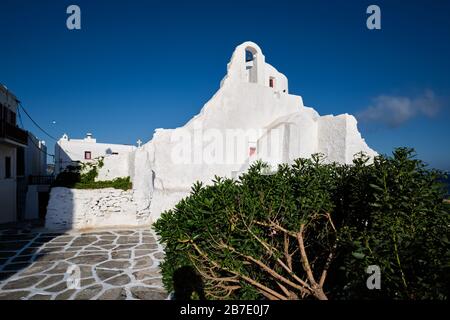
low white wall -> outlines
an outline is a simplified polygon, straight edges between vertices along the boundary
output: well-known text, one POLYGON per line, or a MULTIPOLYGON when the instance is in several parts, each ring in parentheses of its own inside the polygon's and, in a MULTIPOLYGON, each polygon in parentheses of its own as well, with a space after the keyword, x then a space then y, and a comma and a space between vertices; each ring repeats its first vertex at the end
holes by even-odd
POLYGON ((76 229, 124 226, 137 226, 151 224, 150 215, 137 214, 137 206, 133 199, 133 191, 129 190, 125 191, 111 188, 90 190, 73 189, 58 187, 51 190, 49 202, 47 209, 46 222, 46 228, 55 230, 64 229, 76 229))

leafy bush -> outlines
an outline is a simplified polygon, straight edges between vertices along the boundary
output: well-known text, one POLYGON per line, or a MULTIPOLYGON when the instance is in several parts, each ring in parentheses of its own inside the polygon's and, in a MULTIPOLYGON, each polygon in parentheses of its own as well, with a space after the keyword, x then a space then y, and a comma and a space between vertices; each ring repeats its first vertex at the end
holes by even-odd
POLYGON ((80 181, 80 176, 81 166, 79 165, 70 165, 66 167, 64 171, 60 172, 56 177, 54 183, 53 181, 53 186, 57 186, 72 187, 78 182, 80 181))
POLYGON ((112 188, 117 189, 128 190, 132 188, 132 183, 130 179, 130 177, 120 177, 112 180, 102 181, 79 182, 74 185, 73 188, 78 189, 95 189, 112 188))
POLYGON ((444 299, 450 295, 448 291, 450 264, 449 230, 450 223, 448 207, 443 202, 446 192, 445 188, 439 181, 442 176, 441 172, 427 169, 424 163, 415 159, 414 151, 406 149, 396 149, 392 158, 377 157, 372 166, 367 166, 361 161, 356 161, 349 173, 344 190, 348 190, 345 204, 336 214, 341 215, 342 223, 340 230, 340 256, 335 263, 341 270, 336 272, 340 280, 336 279, 335 296, 345 298, 438 299, 444 299), (377 265, 381 268, 382 282, 381 290, 367 290, 366 283, 367 274, 360 272, 369 265, 377 265))
POLYGON ((103 167, 103 157, 92 163, 84 163, 79 166, 68 166, 63 172, 59 173, 54 182, 53 186, 58 187, 63 187, 79 189, 92 189, 113 188, 117 189, 128 190, 132 188, 132 183, 129 177, 121 177, 106 181, 94 181, 98 175, 98 168, 103 167))
POLYGON ((422 161, 414 159, 413 151, 408 149, 396 149, 392 157, 377 156, 371 165, 363 154, 355 158, 353 165, 325 164, 321 155, 315 155, 310 159, 298 159, 290 166, 281 164, 274 175, 262 174, 266 165, 258 162, 237 180, 216 177, 211 186, 205 186, 200 183, 194 185, 190 196, 180 201, 173 210, 165 211, 154 226, 166 247, 166 258, 162 264, 163 282, 168 291, 173 291, 173 275, 179 268, 190 266, 203 278, 206 297, 210 299, 298 299, 307 298, 328 299, 368 298, 441 299, 448 297, 449 251, 448 247, 449 216, 443 200, 444 191, 436 180, 441 172, 426 169, 422 161), (371 264, 381 268, 382 290, 368 290, 366 286, 366 269, 371 264))

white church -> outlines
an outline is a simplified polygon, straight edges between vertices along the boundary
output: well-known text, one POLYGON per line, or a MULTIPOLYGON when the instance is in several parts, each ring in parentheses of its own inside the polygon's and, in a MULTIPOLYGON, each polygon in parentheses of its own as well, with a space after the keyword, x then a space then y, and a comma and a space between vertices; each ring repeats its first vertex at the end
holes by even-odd
POLYGON ((133 183, 133 190, 123 192, 116 197, 125 197, 127 201, 122 207, 120 203, 112 211, 105 206, 94 210, 92 204, 101 201, 98 197, 114 197, 115 190, 104 191, 104 196, 96 190, 62 190, 65 188, 53 188, 47 214, 47 228, 79 228, 118 225, 147 225, 157 220, 163 211, 171 208, 180 200, 189 194, 193 183, 199 181, 209 184, 215 175, 233 178, 246 170, 251 163, 259 159, 269 163, 273 167, 281 163, 289 163, 298 157, 309 157, 315 153, 324 153, 328 162, 351 163, 356 153, 363 152, 372 157, 378 154, 368 146, 358 131, 356 119, 350 114, 320 116, 313 108, 306 107, 301 96, 290 94, 287 77, 268 64, 261 49, 254 42, 246 42, 236 47, 227 66, 227 73, 221 82, 218 90, 196 115, 182 127, 171 129, 157 129, 149 142, 128 152, 128 156, 121 157, 107 163, 101 168, 100 176, 112 179, 120 176, 110 172, 125 172, 114 168, 126 168, 133 183))
POLYGON ((100 178, 103 180, 109 180, 109 175, 120 176, 128 176, 129 163, 125 160, 132 156, 137 147, 130 145, 103 143, 99 143, 92 133, 87 133, 84 139, 74 139, 65 134, 59 139, 55 145, 55 173, 56 175, 67 168, 69 166, 76 166, 82 163, 95 163, 96 159, 103 158, 107 162, 114 162, 118 164, 114 166, 111 166, 108 171, 102 171, 102 175, 100 178))

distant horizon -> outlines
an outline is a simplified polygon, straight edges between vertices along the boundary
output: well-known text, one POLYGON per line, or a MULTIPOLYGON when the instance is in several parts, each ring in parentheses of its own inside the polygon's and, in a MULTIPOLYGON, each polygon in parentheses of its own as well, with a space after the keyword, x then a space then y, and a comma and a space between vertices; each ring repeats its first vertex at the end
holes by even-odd
MULTIPOLYGON (((130 0, 126 2, 85 1, 57 1, 3 0, 0 15, 0 35, 7 46, 0 53, 0 60, 6 61, 0 74, 0 80, 20 101, 36 122, 58 140, 66 132, 71 138, 82 139, 89 131, 99 142, 135 145, 138 138, 147 144, 156 128, 177 128, 189 121, 217 91, 235 47, 246 40, 259 44, 268 62, 288 77, 290 94, 302 96, 305 106, 312 107, 322 115, 350 113, 357 118, 359 131, 369 146, 380 154, 390 154, 395 147, 413 147, 418 157, 433 168, 450 171, 450 149, 448 145, 450 113, 450 23, 448 16, 450 1, 376 1, 382 12, 382 30, 367 30, 366 25, 368 1, 280 1, 275 4, 265 0, 258 7, 238 2, 240 11, 231 3, 195 1, 187 3, 176 1, 160 2, 130 0), (66 7, 76 3, 81 9, 81 30, 67 30, 66 25, 66 7)), ((22 115, 24 127, 46 143, 49 153, 53 153, 55 142, 44 135, 26 116, 22 115)))

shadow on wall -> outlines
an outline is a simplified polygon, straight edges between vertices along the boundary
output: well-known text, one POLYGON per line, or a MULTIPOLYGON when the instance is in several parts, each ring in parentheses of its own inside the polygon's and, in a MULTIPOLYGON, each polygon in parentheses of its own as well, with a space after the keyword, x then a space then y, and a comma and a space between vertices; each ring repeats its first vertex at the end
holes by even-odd
POLYGON ((85 156, 79 155, 75 155, 75 154, 71 156, 57 144, 55 146, 55 174, 57 174, 62 171, 68 166, 74 166, 79 164, 79 161, 73 160, 73 156, 76 156, 82 159, 85 156))
POLYGON ((55 170, 56 177, 51 187, 49 199, 45 217, 45 226, 48 227, 49 217, 52 221, 50 230, 57 230, 57 232, 64 232, 70 230, 73 224, 75 208, 73 191, 69 189, 63 195, 57 192, 53 192, 56 187, 62 186, 67 188, 73 188, 76 183, 80 182, 80 164, 78 161, 74 161, 64 150, 57 145, 55 153, 56 157, 55 162, 55 170))
POLYGON ((50 193, 50 197, 47 209, 47 212, 45 222, 45 227, 50 230, 56 230, 59 232, 63 232, 71 230, 74 226, 75 222, 76 201, 73 189, 68 188, 64 187, 53 187, 50 193))

